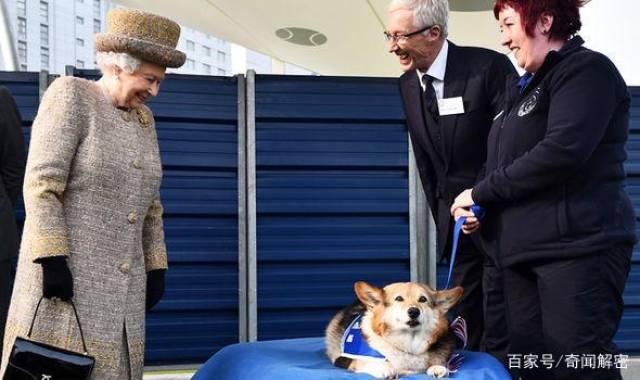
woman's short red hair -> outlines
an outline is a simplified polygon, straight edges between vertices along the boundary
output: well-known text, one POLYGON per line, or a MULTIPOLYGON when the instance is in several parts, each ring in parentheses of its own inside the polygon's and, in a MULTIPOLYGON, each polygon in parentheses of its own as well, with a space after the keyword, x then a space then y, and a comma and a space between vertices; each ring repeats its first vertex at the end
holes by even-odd
POLYGON ((534 29, 541 15, 547 13, 553 15, 553 24, 550 30, 549 39, 567 40, 578 31, 581 27, 579 8, 583 5, 584 0, 496 0, 494 7, 494 16, 498 19, 500 10, 501 11, 507 7, 513 8, 520 16, 526 32, 529 36, 533 36, 534 29))

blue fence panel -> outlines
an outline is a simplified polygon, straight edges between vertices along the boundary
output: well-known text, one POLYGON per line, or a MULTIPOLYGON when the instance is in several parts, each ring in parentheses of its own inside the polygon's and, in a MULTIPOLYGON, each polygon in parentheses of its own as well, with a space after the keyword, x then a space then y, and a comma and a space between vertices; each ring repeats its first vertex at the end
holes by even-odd
MULTIPOLYGON (((615 340, 621 351, 630 354, 640 354, 640 245, 637 244, 634 249, 630 273, 626 285, 623 298, 625 304, 624 313, 615 340)), ((640 87, 630 87, 629 90, 632 95, 630 113, 630 133, 627 145, 628 159, 625 165, 628 174, 627 189, 635 209, 637 228, 640 228, 640 87)))
MULTIPOLYGON (((11 93, 15 100, 22 119, 23 130, 25 145, 25 150, 28 150, 28 143, 30 136, 30 128, 36 115, 39 102, 39 73, 23 72, 0 72, 0 85, 6 87, 11 93)), ((21 237, 25 215, 22 199, 22 194, 20 194, 16 207, 15 213, 17 221, 17 226, 21 237)))
POLYGON ((408 172, 408 140, 396 80, 363 78, 256 76, 257 234, 258 288, 258 336, 260 340, 309 336, 321 336, 332 314, 354 300, 353 283, 358 280, 365 280, 380 286, 392 282, 409 280, 408 172))
POLYGON ((237 143, 237 82, 235 78, 167 75, 158 97, 149 102, 156 120, 164 173, 161 195, 165 209, 165 231, 170 267, 167 278, 167 291, 161 303, 147 318, 147 343, 146 360, 147 364, 201 363, 219 349, 238 340, 238 292, 237 143))
POLYGON ((24 127, 30 127, 36 114, 39 103, 39 73, 27 72, 0 72, 0 85, 7 87, 15 99, 22 117, 24 127))

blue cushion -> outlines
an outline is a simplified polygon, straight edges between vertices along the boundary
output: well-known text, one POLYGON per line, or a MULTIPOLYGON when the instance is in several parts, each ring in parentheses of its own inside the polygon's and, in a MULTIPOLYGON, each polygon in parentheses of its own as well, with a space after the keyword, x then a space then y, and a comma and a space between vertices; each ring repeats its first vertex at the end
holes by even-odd
MULTIPOLYGON (((305 338, 297 339, 281 340, 236 344, 225 347, 209 359, 194 376, 191 380, 236 380, 241 379, 280 380, 373 379, 367 374, 357 374, 332 366, 325 354, 324 338, 305 338)), ((463 364, 456 374, 450 374, 452 379, 483 380, 510 380, 511 378, 503 366, 489 354, 465 351, 463 364)), ((424 374, 400 377, 402 379, 430 379, 424 374)))

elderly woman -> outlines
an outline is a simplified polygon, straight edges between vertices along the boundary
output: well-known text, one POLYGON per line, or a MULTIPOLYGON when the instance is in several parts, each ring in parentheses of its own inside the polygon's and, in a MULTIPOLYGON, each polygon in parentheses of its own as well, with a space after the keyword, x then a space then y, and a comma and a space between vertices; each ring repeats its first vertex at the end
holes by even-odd
POLYGON ((39 299, 45 298, 36 317, 32 339, 74 351, 81 351, 82 344, 73 310, 67 300, 73 301, 78 312, 89 354, 97 359, 92 379, 103 380, 142 379, 144 348, 145 312, 158 302, 164 291, 164 275, 167 265, 159 190, 162 174, 154 120, 144 101, 157 95, 167 67, 179 67, 185 62, 185 55, 175 49, 180 33, 179 25, 170 20, 136 10, 113 10, 107 15, 108 33, 96 35, 97 61, 104 76, 97 82, 71 77, 57 78, 46 92, 33 125, 24 186, 26 218, 16 281, 7 324, 2 365, 3 373, 15 338, 26 335, 39 299))
MULTIPOLYGON (((484 207, 487 212, 480 228, 481 235, 495 247, 498 260, 503 268, 513 363, 523 362, 525 353, 537 355, 537 367, 521 372, 524 379, 604 379, 621 378, 615 363, 617 350, 612 341, 620 321, 623 308, 622 295, 629 270, 635 235, 635 215, 625 188, 625 148, 628 132, 630 98, 624 81, 608 57, 583 47, 583 39, 575 34, 581 27, 579 11, 581 0, 497 0, 494 10, 502 35, 502 44, 512 51, 518 64, 528 72, 510 90, 503 109, 496 117, 488 139, 488 155, 484 179, 458 196, 451 210, 456 216, 470 214, 465 209, 474 204, 484 207)), ((468 234, 478 228, 478 222, 473 217, 464 229, 468 234)))

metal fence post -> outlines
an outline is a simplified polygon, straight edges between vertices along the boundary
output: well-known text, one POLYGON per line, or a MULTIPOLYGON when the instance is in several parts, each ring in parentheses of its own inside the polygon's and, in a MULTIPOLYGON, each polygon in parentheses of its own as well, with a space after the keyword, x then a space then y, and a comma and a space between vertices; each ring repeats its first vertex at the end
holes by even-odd
POLYGON ((410 253, 411 281, 423 283, 427 284, 435 288, 436 284, 436 262, 435 233, 435 225, 432 219, 421 182, 411 142, 409 137, 409 219, 410 253))
POLYGON ((47 71, 43 70, 39 72, 39 100, 42 100, 42 98, 44 94, 50 83, 49 79, 49 75, 47 71))
POLYGON ((237 111, 238 121, 237 125, 238 161, 237 173, 238 187, 238 270, 239 292, 239 306, 238 310, 239 314, 239 342, 248 342, 248 295, 247 288, 248 284, 247 279, 247 231, 246 164, 247 159, 246 154, 246 81, 244 75, 239 74, 235 76, 237 80, 237 111))
POLYGON ((246 169, 247 235, 247 290, 248 308, 247 312, 248 324, 248 341, 257 341, 257 238, 256 177, 256 135, 255 112, 255 71, 251 70, 247 71, 246 88, 246 158, 247 156, 246 169))

